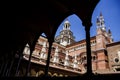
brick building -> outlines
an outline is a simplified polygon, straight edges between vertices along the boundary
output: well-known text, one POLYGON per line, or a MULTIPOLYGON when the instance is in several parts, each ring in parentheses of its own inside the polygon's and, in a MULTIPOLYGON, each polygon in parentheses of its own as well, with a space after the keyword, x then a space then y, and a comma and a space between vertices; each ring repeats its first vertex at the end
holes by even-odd
MULTIPOLYGON (((86 57, 86 43, 85 39, 77 42, 75 40, 74 34, 70 29, 70 23, 67 19, 64 23, 63 30, 59 32, 61 34, 55 37, 55 41, 52 46, 50 61, 49 70, 48 74, 51 76, 75 76, 86 73, 87 58, 86 57)), ((97 35, 90 38, 91 46, 91 53, 92 69, 93 73, 103 74, 114 73, 120 73, 120 41, 118 42, 114 42, 112 36, 110 29, 106 30, 105 22, 103 16, 101 12, 100 15, 97 19, 96 22, 97 27, 96 34, 97 35)), ((43 73, 44 75, 44 68, 46 64, 47 56, 49 45, 47 40, 45 36, 40 36, 36 44, 35 49, 32 54, 31 65, 31 70, 30 75, 33 76, 41 76, 43 73)), ((24 50, 23 55, 23 61, 24 59, 23 65, 19 72, 20 75, 24 74, 24 69, 25 63, 28 59, 29 53, 29 45, 27 44, 24 50)))

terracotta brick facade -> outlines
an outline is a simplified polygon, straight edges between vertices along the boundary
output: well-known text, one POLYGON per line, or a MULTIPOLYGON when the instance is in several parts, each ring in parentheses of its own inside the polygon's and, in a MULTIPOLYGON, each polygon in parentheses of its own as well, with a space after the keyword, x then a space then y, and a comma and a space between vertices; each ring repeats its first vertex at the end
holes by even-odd
MULTIPOLYGON (((109 34, 106 30, 105 26, 103 25, 104 23, 103 19, 104 20, 102 15, 100 15, 100 18, 101 20, 97 20, 97 27, 98 27, 96 31, 97 35, 90 38, 91 45, 91 49, 92 67, 93 72, 102 73, 113 72, 120 71, 120 51, 120 42, 113 42, 110 31, 109 30, 109 34)), ((60 42, 54 42, 52 46, 50 61, 50 64, 55 65, 60 68, 61 68, 61 66, 65 68, 65 69, 74 70, 81 73, 85 73, 86 71, 87 58, 86 51, 86 43, 85 39, 71 44, 70 44, 61 45, 60 42), (57 60, 59 61, 56 61, 57 60)), ((36 55, 41 61, 47 60, 44 58, 45 54, 47 56, 49 44, 46 38, 41 36, 40 38, 39 36, 38 42, 36 44, 35 50, 34 50, 32 55, 35 57, 36 55), (42 59, 38 57, 42 56, 44 57, 42 59), (43 44, 45 43, 45 45, 43 44), (44 45, 44 48, 43 46, 44 45)), ((60 39, 56 41, 62 41, 60 39)), ((37 63, 34 61, 33 59, 33 63, 37 63)), ((62 44, 63 44, 64 41, 62 40, 63 41, 62 44)), ((64 33, 63 31, 62 33, 64 33)), ((69 26, 68 27, 69 29, 69 26)), ((69 34, 68 35, 69 37, 69 34)))

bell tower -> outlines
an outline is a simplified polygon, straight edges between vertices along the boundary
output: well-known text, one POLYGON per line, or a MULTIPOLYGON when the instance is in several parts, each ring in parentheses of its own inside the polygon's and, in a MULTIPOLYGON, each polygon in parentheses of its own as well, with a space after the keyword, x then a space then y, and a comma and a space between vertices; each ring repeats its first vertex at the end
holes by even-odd
POLYGON ((73 37, 73 33, 70 29, 70 25, 71 26, 69 21, 68 20, 67 18, 65 22, 64 22, 62 31, 60 31, 60 35, 59 35, 55 38, 55 42, 56 42, 64 46, 66 46, 70 44, 75 42, 74 38, 75 39, 74 35, 73 37))
POLYGON ((96 40, 97 44, 96 48, 98 49, 102 49, 105 48, 105 40, 106 28, 104 23, 104 19, 102 15, 102 14, 101 12, 99 17, 97 17, 96 26, 97 24, 97 33, 96 40))
POLYGON ((111 34, 112 36, 110 29, 109 29, 107 33, 105 23, 103 16, 101 12, 99 18, 98 16, 96 22, 97 28, 96 43, 97 43, 96 46, 96 51, 97 55, 96 53, 97 57, 97 70, 103 70, 108 69, 108 55, 106 49, 106 44, 112 43, 112 41, 111 34))

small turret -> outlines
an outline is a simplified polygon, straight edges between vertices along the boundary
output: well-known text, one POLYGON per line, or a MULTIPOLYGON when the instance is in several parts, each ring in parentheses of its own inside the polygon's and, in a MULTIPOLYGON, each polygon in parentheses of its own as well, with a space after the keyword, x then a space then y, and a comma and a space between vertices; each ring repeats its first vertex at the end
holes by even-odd
POLYGON ((108 35, 111 37, 112 36, 111 31, 109 26, 108 31, 108 35))
POLYGON ((108 31, 108 35, 110 39, 110 42, 113 42, 113 39, 112 34, 109 26, 108 31))

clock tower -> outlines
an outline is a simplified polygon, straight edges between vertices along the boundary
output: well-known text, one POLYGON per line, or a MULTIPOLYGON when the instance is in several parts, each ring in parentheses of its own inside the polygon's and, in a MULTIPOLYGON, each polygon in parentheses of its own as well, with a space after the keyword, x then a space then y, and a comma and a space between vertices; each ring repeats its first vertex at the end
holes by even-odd
POLYGON ((56 38, 55 36, 55 42, 56 42, 64 46, 66 46, 70 44, 75 42, 74 38, 75 39, 75 37, 73 35, 73 33, 70 29, 70 25, 71 27, 69 20, 68 22, 68 18, 64 23, 63 25, 63 29, 64 30, 60 31, 60 36, 59 34, 56 38))

